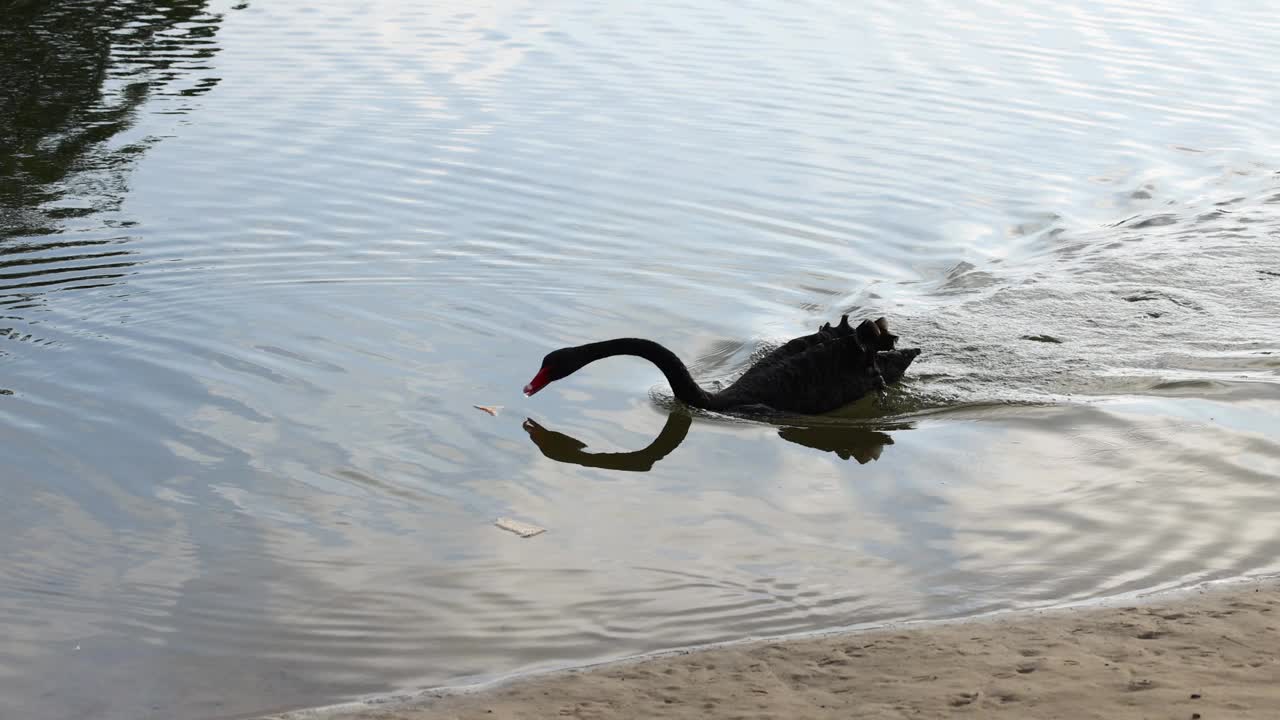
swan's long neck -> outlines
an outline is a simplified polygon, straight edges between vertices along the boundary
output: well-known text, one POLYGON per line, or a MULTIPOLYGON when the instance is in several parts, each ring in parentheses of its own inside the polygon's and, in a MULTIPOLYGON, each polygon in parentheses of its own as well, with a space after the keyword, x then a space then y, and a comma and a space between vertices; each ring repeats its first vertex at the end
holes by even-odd
POLYGON ((691 406, 705 408, 711 403, 711 396, 697 384, 682 361, 671 351, 654 341, 636 338, 621 338, 579 346, 584 365, 608 357, 620 355, 634 355, 650 361, 664 374, 676 398, 691 406))

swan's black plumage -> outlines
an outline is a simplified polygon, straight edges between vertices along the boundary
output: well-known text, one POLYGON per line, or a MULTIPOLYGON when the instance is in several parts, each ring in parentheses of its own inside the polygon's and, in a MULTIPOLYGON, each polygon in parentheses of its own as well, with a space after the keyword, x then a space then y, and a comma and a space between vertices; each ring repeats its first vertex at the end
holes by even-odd
POLYGON ((897 337, 889 333, 884 318, 863 321, 856 329, 849 325, 846 315, 836 327, 826 323, 815 333, 793 339, 760 359, 731 385, 713 394, 699 387, 677 355, 654 341, 637 338, 620 338, 552 351, 544 359, 541 370, 524 390, 530 396, 550 382, 566 377, 591 362, 616 355, 634 355, 651 361, 664 373, 676 398, 693 407, 722 411, 762 409, 803 414, 819 414, 832 411, 900 380, 920 349, 895 349, 897 337))

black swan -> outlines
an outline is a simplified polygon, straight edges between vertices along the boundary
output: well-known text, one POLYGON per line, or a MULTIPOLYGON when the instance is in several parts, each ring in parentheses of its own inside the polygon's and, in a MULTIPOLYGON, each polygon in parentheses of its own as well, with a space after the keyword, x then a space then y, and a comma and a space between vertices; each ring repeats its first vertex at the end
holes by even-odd
POLYGON ((835 410, 900 380, 920 349, 894 349, 897 337, 889 333, 886 319, 864 320, 856 329, 850 326, 846 314, 836 326, 825 324, 815 333, 791 340, 762 358, 729 386, 715 393, 700 388, 678 356, 654 341, 635 338, 620 338, 555 350, 544 357, 542 367, 523 390, 528 397, 552 382, 568 376, 591 362, 616 355, 635 355, 654 363, 666 377, 676 398, 689 406, 716 411, 768 411, 818 415, 835 410))

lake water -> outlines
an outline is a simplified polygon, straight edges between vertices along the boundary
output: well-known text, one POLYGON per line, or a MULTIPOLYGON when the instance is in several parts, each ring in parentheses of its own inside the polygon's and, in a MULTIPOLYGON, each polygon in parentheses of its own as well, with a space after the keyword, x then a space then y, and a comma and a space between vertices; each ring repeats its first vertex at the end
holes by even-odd
POLYGON ((68 2, 41 12, 30 2, 0 2, 0 629, 0 717, 113 720, 230 718, 716 641, 1069 602, 1280 569, 1280 38, 1278 16, 1264 4, 1167 2, 557 2, 68 2), (651 337, 673 349, 706 384, 733 378, 759 351, 846 314, 888 318, 905 345, 924 349, 900 388, 832 418, 784 427, 681 412, 654 368, 635 358, 611 358, 526 399, 519 392, 551 348, 619 336, 651 337), (526 540, 493 527, 503 515, 548 528, 526 540))

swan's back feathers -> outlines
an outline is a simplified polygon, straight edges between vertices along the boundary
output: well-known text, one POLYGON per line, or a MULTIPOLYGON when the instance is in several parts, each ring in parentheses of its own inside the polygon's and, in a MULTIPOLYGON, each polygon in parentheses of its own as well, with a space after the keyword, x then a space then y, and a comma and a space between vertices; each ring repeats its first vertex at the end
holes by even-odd
POLYGON ((893 350, 897 337, 888 333, 884 319, 873 322, 868 320, 853 329, 845 315, 837 326, 825 324, 815 333, 792 340, 768 354, 731 385, 715 395, 716 404, 724 408, 746 405, 765 405, 781 411, 809 414, 818 414, 834 410, 899 380, 919 350, 893 350))
POLYGON ((892 350, 898 337, 888 332, 886 319, 882 317, 875 321, 865 320, 855 329, 848 323, 848 315, 842 315, 840 323, 834 326, 828 323, 821 326, 817 332, 790 340, 764 357, 757 365, 766 365, 803 352, 809 348, 835 339, 851 336, 857 337, 862 346, 879 350, 892 350))

